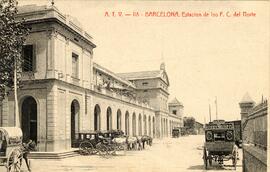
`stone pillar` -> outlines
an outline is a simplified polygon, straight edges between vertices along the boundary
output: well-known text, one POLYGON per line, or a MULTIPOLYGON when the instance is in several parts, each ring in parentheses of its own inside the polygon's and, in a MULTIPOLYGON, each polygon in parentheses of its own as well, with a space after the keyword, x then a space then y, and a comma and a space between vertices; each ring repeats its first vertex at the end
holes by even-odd
POLYGON ((46 151, 56 151, 55 148, 56 144, 55 142, 57 137, 56 134, 56 128, 57 128, 56 124, 57 106, 57 90, 56 86, 53 86, 52 84, 51 88, 48 88, 47 101, 47 138, 46 151))
POLYGON ((246 93, 243 97, 240 103, 239 104, 241 110, 240 115, 241 113, 241 122, 242 134, 243 132, 242 139, 244 143, 247 138, 247 137, 244 133, 247 133, 245 132, 244 132, 246 123, 245 123, 247 118, 248 118, 249 113, 252 109, 254 107, 255 103, 250 97, 248 93, 246 93))
POLYGON ((241 119, 242 123, 245 122, 246 118, 247 118, 248 114, 253 107, 254 107, 255 103, 250 97, 248 93, 246 93, 243 97, 240 103, 239 104, 241 110, 240 115, 241 113, 241 119))
POLYGON ((9 126, 8 121, 9 107, 8 102, 8 98, 6 98, 2 101, 1 116, 1 121, 0 125, 3 127, 5 127, 9 126))
POLYGON ((118 110, 116 106, 112 106, 112 115, 111 113, 112 117, 112 123, 110 124, 112 124, 111 128, 113 129, 117 129, 117 110, 118 110))

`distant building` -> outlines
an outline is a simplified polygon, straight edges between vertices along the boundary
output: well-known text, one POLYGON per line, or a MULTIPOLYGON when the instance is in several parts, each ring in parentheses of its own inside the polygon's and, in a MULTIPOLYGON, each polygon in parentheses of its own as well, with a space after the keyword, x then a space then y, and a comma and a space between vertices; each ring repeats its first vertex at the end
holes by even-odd
POLYGON ((256 171, 265 172, 267 171, 267 134, 268 126, 267 122, 268 118, 268 105, 267 100, 262 99, 262 101, 256 105, 254 101, 250 97, 248 94, 245 94, 242 100, 239 104, 241 111, 242 134, 243 140, 243 172, 252 172, 256 171))
POLYGON ((175 98, 171 101, 170 101, 168 105, 169 109, 169 116, 170 124, 169 122, 170 127, 169 125, 170 130, 170 134, 172 134, 172 130, 177 127, 183 127, 183 111, 184 107, 182 103, 181 102, 176 99, 178 98, 175 98))
POLYGON ((199 122, 195 121, 195 125, 194 130, 195 130, 195 134, 200 134, 198 135, 204 134, 204 124, 203 124, 199 122))
MULTIPOLYGON (((78 137, 78 132, 85 130, 101 130, 120 129, 129 135, 149 135, 155 138, 167 137, 169 134, 169 124, 172 123, 176 126, 180 126, 182 122, 180 115, 171 115, 168 110, 169 80, 165 68, 165 64, 161 64, 160 70, 117 74, 97 64, 93 60, 93 51, 96 46, 93 42, 93 38, 87 33, 83 29, 79 21, 68 15, 64 15, 54 6, 45 6, 27 5, 19 8, 19 13, 16 18, 24 18, 27 24, 31 29, 30 33, 27 38, 23 51, 24 64, 22 69, 23 87, 18 91, 19 109, 21 126, 23 133, 23 141, 30 139, 36 141, 38 147, 38 151, 47 151, 52 152, 69 150, 74 147, 74 143, 78 137)), ((14 112, 14 97, 11 93, 3 102, 0 102, 0 126, 14 126, 15 119, 14 112)))

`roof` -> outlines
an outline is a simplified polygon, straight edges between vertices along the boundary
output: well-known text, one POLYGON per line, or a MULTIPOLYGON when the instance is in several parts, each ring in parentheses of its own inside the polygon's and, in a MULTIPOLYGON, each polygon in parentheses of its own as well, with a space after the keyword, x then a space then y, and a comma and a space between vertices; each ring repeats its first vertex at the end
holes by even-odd
POLYGON ((202 126, 202 128, 204 124, 201 123, 197 121, 195 121, 196 124, 202 126))
POLYGON ((161 76, 159 75, 163 72, 160 70, 157 70, 153 71, 142 71, 138 72, 122 73, 117 73, 117 75, 121 77, 129 80, 142 79, 157 78, 161 76))
POLYGON ((175 106, 179 105, 177 106, 183 106, 183 104, 179 101, 178 100, 176 97, 171 101, 170 100, 169 105, 177 105, 175 106))
POLYGON ((22 137, 22 132, 21 128, 15 127, 0 127, 0 132, 1 130, 4 134, 8 136, 8 138, 13 138, 22 137))
POLYGON ((169 84, 170 86, 169 81, 167 74, 165 70, 155 70, 151 71, 143 71, 137 72, 121 73, 117 73, 117 75, 127 80, 137 80, 150 79, 154 79, 159 78, 163 80, 169 87, 169 84))
POLYGON ((135 85, 131 82, 127 80, 123 79, 125 78, 120 77, 113 72, 100 65, 96 63, 93 63, 93 67, 102 72, 114 78, 119 81, 132 87, 133 88, 135 88, 135 85))
POLYGON ((30 4, 32 5, 28 5, 18 6, 18 13, 15 17, 19 19, 23 18, 27 23, 33 23, 38 22, 36 21, 42 22, 54 19, 55 20, 60 23, 80 36, 84 40, 88 43, 95 48, 96 46, 92 41, 93 38, 83 29, 82 25, 76 18, 69 15, 66 15, 60 12, 55 6, 51 5, 51 6, 46 5, 38 6, 40 5, 30 4))
POLYGON ((243 97, 240 103, 254 103, 254 102, 251 98, 248 92, 243 96, 243 97))

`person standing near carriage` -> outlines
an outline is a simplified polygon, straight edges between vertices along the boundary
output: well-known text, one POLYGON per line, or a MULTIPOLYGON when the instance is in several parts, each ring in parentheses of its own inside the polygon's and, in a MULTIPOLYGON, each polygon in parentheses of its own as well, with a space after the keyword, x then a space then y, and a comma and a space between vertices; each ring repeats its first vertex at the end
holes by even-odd
POLYGON ((31 171, 30 166, 28 159, 28 154, 29 156, 30 151, 37 151, 36 146, 36 145, 35 141, 30 140, 26 143, 23 143, 22 146, 23 158, 25 161, 28 171, 31 171))

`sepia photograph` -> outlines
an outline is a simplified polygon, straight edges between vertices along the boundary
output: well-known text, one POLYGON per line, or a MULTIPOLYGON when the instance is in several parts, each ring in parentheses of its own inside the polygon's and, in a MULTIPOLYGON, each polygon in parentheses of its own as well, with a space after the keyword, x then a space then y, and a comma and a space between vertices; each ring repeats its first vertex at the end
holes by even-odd
POLYGON ((115 1, 101 0, 0 0, 0 172, 7 172, 138 172, 203 172, 208 171, 267 172, 269 162, 268 158, 268 116, 270 48, 270 4, 268 0, 254 1, 229 1, 145 0, 115 1))

